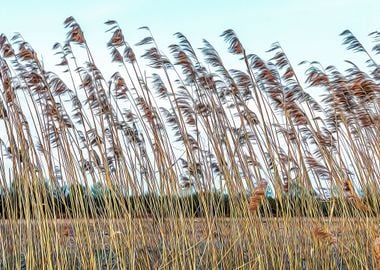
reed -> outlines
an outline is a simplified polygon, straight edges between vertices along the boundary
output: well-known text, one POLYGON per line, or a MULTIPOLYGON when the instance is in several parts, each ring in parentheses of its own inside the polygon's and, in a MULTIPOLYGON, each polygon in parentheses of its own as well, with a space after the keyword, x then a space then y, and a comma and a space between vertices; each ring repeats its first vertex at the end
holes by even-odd
POLYGON ((280 43, 274 43, 268 51, 269 61, 247 51, 233 30, 227 30, 220 35, 227 42, 228 51, 240 59, 240 69, 230 69, 210 42, 204 40, 201 50, 196 50, 182 33, 175 33, 177 42, 161 50, 148 26, 140 28, 147 36, 133 45, 127 42, 119 24, 111 19, 105 23, 110 59, 114 65, 114 74, 107 79, 94 57, 81 27, 72 16, 63 21, 67 32, 66 39, 53 45, 62 74, 46 70, 38 54, 20 33, 12 37, 0 36, 0 218, 0 269, 7 269, 143 269, 355 269, 379 267, 379 238, 374 229, 379 221, 380 131, 380 69, 376 59, 380 51, 380 32, 369 34, 375 46, 369 51, 348 29, 341 34, 347 49, 364 55, 368 60, 364 65, 346 61, 348 68, 342 71, 333 66, 323 66, 317 62, 303 62, 305 74, 297 75, 280 43))

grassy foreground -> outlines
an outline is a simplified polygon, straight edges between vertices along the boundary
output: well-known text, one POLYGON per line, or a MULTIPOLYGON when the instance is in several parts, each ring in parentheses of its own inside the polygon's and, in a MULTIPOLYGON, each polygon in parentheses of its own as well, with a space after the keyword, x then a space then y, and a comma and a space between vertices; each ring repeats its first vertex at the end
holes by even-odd
POLYGON ((304 62, 306 81, 302 82, 279 43, 274 43, 268 52, 271 58, 267 61, 247 51, 232 29, 221 33, 240 68, 229 69, 213 46, 205 39, 201 50, 195 50, 184 34, 176 33, 177 43, 168 46, 168 54, 159 48, 149 28, 141 27, 146 36, 134 46, 129 45, 117 21, 105 22, 110 39, 107 44, 115 70, 110 78, 105 77, 94 58, 81 28, 74 18, 70 17, 63 22, 67 32, 66 40, 53 46, 63 73, 59 74, 46 70, 37 53, 19 33, 9 39, 3 34, 0 38, 0 269, 380 269, 380 230, 379 226, 380 192, 380 69, 376 58, 380 52, 380 33, 376 31, 370 34, 375 46, 369 51, 348 29, 341 34, 347 49, 362 54, 367 60, 359 65, 347 60, 348 67, 344 72, 333 66, 324 66, 317 62, 304 62))
POLYGON ((33 221, 3 222, 0 227, 2 240, 2 268, 7 269, 49 269, 221 269, 376 269, 376 257, 372 250, 376 232, 367 229, 374 228, 379 224, 379 219, 347 219, 335 218, 331 220, 307 218, 264 218, 259 220, 246 218, 233 219, 225 218, 217 218, 209 220, 199 218, 179 219, 168 219, 157 227, 151 219, 136 218, 129 226, 128 220, 105 219, 33 221))

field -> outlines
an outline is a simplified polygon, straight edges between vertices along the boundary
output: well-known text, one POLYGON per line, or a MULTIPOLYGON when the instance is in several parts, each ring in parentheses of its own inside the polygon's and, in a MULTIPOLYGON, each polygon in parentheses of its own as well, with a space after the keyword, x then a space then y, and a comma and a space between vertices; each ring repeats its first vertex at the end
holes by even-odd
POLYGON ((380 53, 380 32, 374 32, 369 35, 374 44, 372 50, 368 49, 348 29, 341 33, 343 44, 348 50, 359 54, 367 60, 363 64, 346 60, 347 68, 342 71, 334 66, 324 66, 318 62, 301 62, 306 74, 297 75, 280 43, 274 43, 268 51, 269 61, 247 51, 233 30, 226 30, 221 35, 239 68, 228 68, 229 64, 206 39, 198 51, 182 33, 175 33, 176 43, 160 49, 148 26, 140 29, 146 36, 134 45, 128 43, 119 24, 112 20, 105 22, 105 30, 110 39, 107 45, 114 68, 107 78, 94 58, 81 26, 72 16, 63 21, 68 34, 64 42, 53 44, 60 74, 45 69, 44 62, 20 33, 10 38, 0 34, 0 269, 380 269, 380 145, 380 69, 377 58, 380 53))
POLYGON ((338 218, 331 220, 300 218, 267 218, 254 221, 244 218, 236 219, 220 218, 209 221, 197 218, 195 219, 168 219, 159 226, 154 225, 153 219, 115 220, 108 219, 82 220, 29 221, 9 222, 1 225, 2 241, 1 253, 12 254, 12 250, 20 251, 10 256, 3 256, 2 264, 24 269, 28 269, 32 267, 62 269, 75 269, 79 267, 102 269, 257 269, 348 269, 348 266, 357 269, 374 269, 375 259, 372 254, 373 236, 367 228, 376 228, 380 219, 354 219, 346 220, 338 218), (41 231, 41 227, 46 229, 41 231))

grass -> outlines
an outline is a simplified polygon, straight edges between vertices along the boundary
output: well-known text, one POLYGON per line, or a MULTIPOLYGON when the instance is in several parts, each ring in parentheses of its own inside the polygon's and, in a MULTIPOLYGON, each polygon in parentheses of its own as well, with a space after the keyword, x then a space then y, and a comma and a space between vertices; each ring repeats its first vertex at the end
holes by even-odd
POLYGON ((0 116, 1 120, 0 191, 0 268, 9 269, 281 269, 380 269, 379 240, 380 113, 380 68, 375 59, 379 53, 379 32, 370 33, 375 45, 371 51, 366 49, 348 29, 341 34, 347 49, 364 55, 368 59, 363 68, 347 60, 348 70, 342 71, 333 66, 324 67, 317 62, 304 62, 306 81, 302 83, 280 44, 274 43, 268 52, 272 57, 267 61, 247 51, 232 29, 222 33, 230 52, 240 59, 240 69, 229 69, 213 46, 205 39, 201 50, 196 52, 184 34, 176 33, 177 43, 170 45, 168 56, 159 48, 149 28, 142 27, 147 36, 132 47, 124 38, 122 30, 116 21, 107 21, 108 46, 116 71, 107 79, 97 65, 81 28, 74 18, 70 17, 63 22, 68 34, 66 40, 53 46, 63 71, 59 75, 45 69, 37 54, 19 33, 10 39, 0 35, 0 116), (317 90, 321 95, 310 95, 317 90))
POLYGON ((373 234, 368 232, 368 228, 378 226, 379 219, 362 220, 358 219, 345 220, 340 218, 329 219, 307 218, 302 217, 286 219, 263 218, 253 226, 252 220, 243 218, 241 219, 217 218, 210 224, 204 218, 167 219, 158 231, 152 219, 146 218, 137 218, 133 220, 132 231, 127 227, 124 220, 98 219, 55 220, 41 222, 31 221, 27 230, 27 221, 11 222, 1 225, 2 235, 9 235, 3 241, 1 251, 9 256, 3 256, 2 264, 17 268, 23 263, 31 267, 52 265, 64 269, 82 268, 106 266, 110 269, 141 268, 180 268, 235 269, 240 267, 244 269, 278 269, 321 269, 374 268, 376 261, 373 255, 373 234), (26 235, 32 233, 33 249, 39 248, 39 253, 33 253, 28 247, 26 235), (50 254, 45 251, 48 243, 54 248, 50 254), (41 225, 46 227, 45 231, 40 230, 41 225), (21 237, 17 240, 14 236, 21 237))

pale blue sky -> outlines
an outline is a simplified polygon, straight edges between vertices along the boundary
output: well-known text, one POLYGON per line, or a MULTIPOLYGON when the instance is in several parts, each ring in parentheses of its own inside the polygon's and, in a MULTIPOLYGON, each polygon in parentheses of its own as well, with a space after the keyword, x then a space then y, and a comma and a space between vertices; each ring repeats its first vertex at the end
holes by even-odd
POLYGON ((75 17, 82 27, 98 64, 103 64, 108 68, 109 55, 106 45, 110 35, 104 32, 106 28, 104 21, 111 19, 117 20, 121 26, 130 45, 138 42, 145 34, 136 29, 141 26, 149 26, 161 46, 166 47, 174 41, 173 34, 178 31, 183 33, 194 43, 194 47, 200 47, 202 38, 206 38, 217 47, 222 55, 227 54, 227 47, 219 36, 225 29, 233 28, 249 52, 257 54, 264 58, 270 58, 269 54, 264 53, 274 41, 279 41, 287 52, 290 59, 296 64, 303 60, 320 60, 324 65, 333 64, 341 65, 344 59, 351 58, 351 53, 347 52, 341 44, 342 40, 339 33, 348 28, 369 48, 373 47, 368 33, 380 29, 380 1, 372 0, 329 0, 311 1, 293 0, 289 1, 273 0, 260 1, 238 0, 231 1, 181 0, 145 0, 133 1, 129 0, 103 1, 98 0, 32 1, 2 1, 0 8, 0 32, 10 36, 15 32, 20 32, 44 59, 45 65, 49 67, 58 62, 57 57, 53 57, 52 45, 57 41, 63 41, 66 34, 62 24, 65 18, 71 15, 75 17))
MULTIPOLYGON (((45 0, 27 0, 23 1, 11 0, 0 0, 0 33, 4 33, 10 38, 14 32, 20 32, 43 59, 46 69, 58 71, 54 65, 60 61, 53 51, 51 46, 57 41, 62 42, 66 36, 66 30, 63 26, 64 19, 70 15, 74 16, 81 26, 98 65, 107 79, 118 69, 111 63, 109 52, 106 47, 111 33, 104 33, 107 28, 103 23, 110 19, 118 21, 129 43, 134 44, 142 39, 146 33, 136 29, 142 26, 149 26, 162 49, 174 42, 173 32, 183 32, 196 48, 202 47, 202 38, 208 39, 219 51, 229 68, 235 68, 233 59, 239 58, 227 53, 227 46, 219 35, 225 30, 230 28, 234 29, 249 53, 256 53, 266 60, 272 56, 266 52, 273 42, 279 41, 301 77, 306 68, 296 65, 303 60, 318 60, 324 65, 334 64, 339 66, 348 67, 342 60, 347 59, 354 59, 359 62, 366 60, 348 51, 341 45, 342 39, 339 35, 344 29, 350 29, 367 48, 374 46, 367 34, 375 30, 380 30, 380 0, 317 0, 313 1, 291 0, 265 0, 261 1, 249 0, 214 1, 198 0, 101 0, 65 0, 61 1, 45 0)), ((319 93, 312 88, 311 93, 319 93)))

